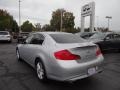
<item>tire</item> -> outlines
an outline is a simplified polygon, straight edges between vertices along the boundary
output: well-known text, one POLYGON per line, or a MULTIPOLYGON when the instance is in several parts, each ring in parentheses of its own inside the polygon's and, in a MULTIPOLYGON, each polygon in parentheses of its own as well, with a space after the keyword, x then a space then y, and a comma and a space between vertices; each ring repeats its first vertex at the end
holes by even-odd
POLYGON ((9 42, 8 40, 8 43, 12 43, 11 39, 9 42))
POLYGON ((38 77, 40 81, 45 82, 47 81, 47 78, 45 68, 42 62, 39 60, 36 64, 36 69, 37 77, 38 77))
POLYGON ((16 49, 16 53, 17 59, 18 61, 22 61, 22 59, 20 57, 19 51, 20 50, 16 49))
POLYGON ((118 53, 120 53, 120 49, 118 49, 118 53))

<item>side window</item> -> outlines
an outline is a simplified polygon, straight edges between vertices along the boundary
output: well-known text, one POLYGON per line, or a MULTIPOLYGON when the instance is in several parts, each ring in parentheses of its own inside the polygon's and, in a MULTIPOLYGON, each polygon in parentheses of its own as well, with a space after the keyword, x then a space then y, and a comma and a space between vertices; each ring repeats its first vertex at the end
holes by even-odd
POLYGON ((119 34, 115 34, 113 35, 115 40, 120 40, 120 35, 119 34))
POLYGON ((44 37, 42 34, 34 34, 34 36, 31 41, 30 44, 37 44, 42 45, 44 41, 45 38, 44 37))
POLYGON ((26 43, 29 44, 30 44, 31 41, 33 37, 33 35, 29 35, 27 39, 26 38, 26 43))
POLYGON ((111 34, 110 34, 106 36, 106 40, 110 40, 113 39, 113 35, 111 34))

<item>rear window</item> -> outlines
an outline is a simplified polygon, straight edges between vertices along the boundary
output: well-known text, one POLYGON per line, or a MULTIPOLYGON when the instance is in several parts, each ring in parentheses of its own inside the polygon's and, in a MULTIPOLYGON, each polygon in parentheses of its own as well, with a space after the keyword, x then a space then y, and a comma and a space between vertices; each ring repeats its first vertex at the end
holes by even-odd
POLYGON ((73 34, 50 34, 51 37, 58 43, 81 43, 85 41, 86 40, 84 40, 78 36, 77 36, 73 34))
POLYGON ((28 36, 30 34, 28 33, 20 33, 19 36, 28 36))
POLYGON ((0 35, 8 35, 8 32, 0 32, 0 35))
POLYGON ((28 35, 30 33, 19 33, 22 35, 28 35))

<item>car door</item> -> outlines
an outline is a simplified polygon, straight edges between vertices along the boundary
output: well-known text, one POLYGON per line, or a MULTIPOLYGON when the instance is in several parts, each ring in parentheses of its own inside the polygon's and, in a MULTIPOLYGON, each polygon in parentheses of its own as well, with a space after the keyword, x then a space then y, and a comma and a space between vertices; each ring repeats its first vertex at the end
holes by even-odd
POLYGON ((112 41, 111 43, 112 37, 112 36, 113 35, 109 34, 105 36, 104 40, 103 40, 98 43, 100 46, 100 47, 102 50, 103 51, 109 50, 112 46, 112 41))
POLYGON ((43 43, 45 38, 44 37, 42 34, 34 34, 33 37, 30 42, 26 49, 26 58, 27 62, 33 66, 34 66, 34 61, 37 55, 43 52, 43 43))
POLYGON ((27 58, 26 57, 28 52, 29 54, 29 50, 28 47, 30 44, 30 42, 33 37, 33 35, 29 35, 27 39, 26 38, 25 42, 22 43, 19 50, 20 54, 22 58, 22 59, 26 60, 27 58))
POLYGON ((114 42, 114 38, 112 32, 110 35, 109 33, 106 37, 106 44, 107 50, 113 50, 114 48, 115 43, 114 42))
POLYGON ((118 50, 116 49, 120 49, 120 35, 118 34, 113 34, 113 38, 114 38, 112 42, 113 44, 113 49, 118 50))

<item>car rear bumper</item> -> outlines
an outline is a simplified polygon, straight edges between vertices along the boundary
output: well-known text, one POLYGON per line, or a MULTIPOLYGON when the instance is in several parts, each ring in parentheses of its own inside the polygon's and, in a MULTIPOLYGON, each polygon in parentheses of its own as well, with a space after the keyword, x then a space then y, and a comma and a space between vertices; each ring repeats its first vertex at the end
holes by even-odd
POLYGON ((95 60, 89 62, 83 63, 82 63, 78 66, 72 67, 70 64, 70 66, 65 65, 61 64, 63 65, 58 68, 56 66, 56 71, 53 73, 51 78, 61 81, 73 81, 84 78, 91 76, 102 71, 103 70, 102 66, 103 68, 103 58, 104 60, 103 56, 101 56, 95 60), (96 71, 92 73, 88 73, 88 70, 91 69, 94 68, 95 70, 96 71), (70 67, 71 66, 71 69, 70 67))
MULTIPOLYGON (((96 73, 91 74, 90 75, 86 69, 86 72, 82 72, 78 74, 68 75, 67 73, 67 75, 64 73, 65 74, 61 73, 63 75, 59 76, 61 75, 57 76, 54 77, 53 75, 52 78, 53 79, 61 81, 74 81, 85 78, 89 77, 98 73, 101 73, 103 70, 103 68, 99 68, 99 69, 94 72, 96 73)), ((69 73, 71 72, 66 72, 69 73)))
POLYGON ((85 78, 89 77, 95 74, 100 73, 104 70, 102 69, 98 69, 100 70, 96 70, 96 72, 92 74, 88 74, 88 72, 84 73, 86 74, 78 75, 74 76, 64 80, 67 81, 74 81, 85 78))
POLYGON ((9 38, 1 38, 0 41, 11 41, 11 39, 9 38))

